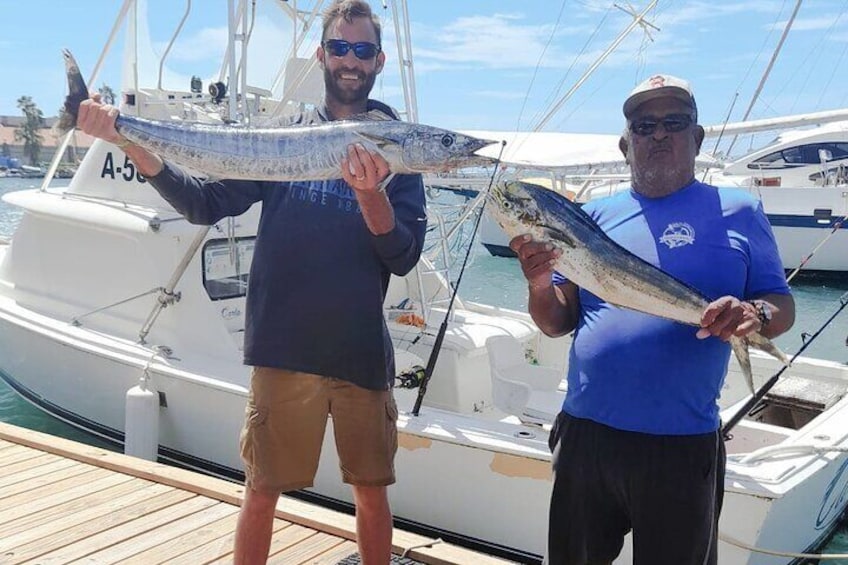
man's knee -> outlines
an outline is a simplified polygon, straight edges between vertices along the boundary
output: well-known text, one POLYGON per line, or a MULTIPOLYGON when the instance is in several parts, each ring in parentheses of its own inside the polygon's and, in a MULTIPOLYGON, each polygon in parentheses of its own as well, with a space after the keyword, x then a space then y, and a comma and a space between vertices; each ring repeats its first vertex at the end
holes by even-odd
POLYGON ((273 513, 279 498, 279 493, 275 492, 256 490, 250 487, 246 487, 244 499, 242 505, 242 509, 247 512, 258 514, 273 513))
POLYGON ((357 507, 363 510, 382 508, 388 506, 387 486, 364 486, 352 485, 354 495, 354 499, 357 507))

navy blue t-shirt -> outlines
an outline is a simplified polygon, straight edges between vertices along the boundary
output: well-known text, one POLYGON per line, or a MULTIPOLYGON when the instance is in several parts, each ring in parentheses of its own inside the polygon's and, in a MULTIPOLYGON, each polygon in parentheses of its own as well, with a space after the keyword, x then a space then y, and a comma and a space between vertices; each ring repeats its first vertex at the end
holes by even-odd
MULTIPOLYGON (((263 202, 247 293, 244 362, 249 365, 274 367, 338 378, 372 390, 389 389, 395 376, 393 348, 383 314, 383 302, 391 274, 404 275, 416 265, 422 250, 426 227, 425 198, 421 175, 396 175, 385 190, 394 210, 396 225, 391 232, 377 236, 368 231, 352 188, 341 178, 326 181, 284 182, 228 180, 208 181, 193 177, 168 162, 160 174, 148 180, 172 206, 193 223, 207 225, 244 212, 255 202, 263 202)), ((295 117, 291 123, 312 124, 327 121, 326 109, 315 109, 295 117)), ((369 108, 389 112, 387 105, 369 100, 369 108)))

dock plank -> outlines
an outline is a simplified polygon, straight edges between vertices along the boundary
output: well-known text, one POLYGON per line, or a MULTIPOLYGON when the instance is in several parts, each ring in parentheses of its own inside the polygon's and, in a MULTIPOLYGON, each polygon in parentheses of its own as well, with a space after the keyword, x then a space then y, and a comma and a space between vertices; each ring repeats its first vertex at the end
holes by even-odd
POLYGON ((331 549, 313 557, 305 561, 300 562, 299 565, 335 565, 344 559, 357 553, 358 549, 356 543, 348 540, 345 540, 331 549))
POLYGON ((191 532, 221 518, 234 515, 238 512, 238 508, 225 503, 214 501, 212 505, 202 509, 183 516, 182 518, 143 532, 138 535, 128 538, 105 549, 85 556, 87 561, 104 565, 124 563, 129 558, 149 549, 154 548, 191 532))
POLYGON ((132 482, 124 482, 110 489, 102 490, 92 496, 79 498, 41 512, 33 514, 4 528, 4 534, 0 544, 0 550, 5 550, 26 545, 73 528, 78 528, 73 532, 89 534, 97 528, 97 522, 103 523, 105 519, 113 519, 112 514, 122 509, 169 492, 179 492, 168 486, 152 484, 140 488, 132 482), (105 501, 104 496, 111 497, 105 501))
POLYGON ((8 523, 47 508, 57 505, 63 501, 75 498, 90 492, 92 485, 103 486, 117 484, 131 480, 131 477, 110 474, 105 470, 97 470, 81 474, 45 486, 32 492, 29 497, 26 493, 21 493, 13 497, 3 499, 0 511, 0 530, 8 523))
POLYGON ((137 553, 123 561, 121 565, 149 565, 166 563, 170 564, 179 563, 179 559, 183 559, 194 564, 227 554, 232 547, 233 539, 229 539, 225 546, 221 544, 215 554, 205 559, 197 549, 212 542, 219 541, 226 537, 235 530, 237 519, 237 511, 182 534, 158 545, 137 553), (191 556, 185 556, 188 552, 191 556))
MULTIPOLYGON (((38 561, 39 565, 69 564, 122 542, 127 539, 131 538, 152 530, 162 525, 167 525, 219 502, 203 497, 194 496, 174 504, 169 505, 152 512, 143 512, 141 516, 121 524, 121 527, 108 527, 95 534, 66 545, 52 552, 39 556, 38 561)), ((97 561, 87 561, 91 563, 97 561)))
MULTIPOLYGON (((236 515, 244 494, 243 485, 51 436, 0 422, 0 485, 0 531, 5 532, 0 540, 0 560, 4 565, 24 563, 43 565, 74 562, 99 563, 160 563, 194 565, 209 563, 231 563, 236 515), (8 491, 26 483, 31 490, 8 491)), ((334 565, 356 554, 355 517, 283 496, 277 504, 269 563, 334 565)), ((393 552, 428 565, 501 565, 512 562, 396 529, 393 535, 393 552)))
POLYGON ((328 551, 342 544, 346 540, 321 532, 316 532, 306 539, 282 552, 277 552, 271 551, 267 563, 270 565, 288 565, 307 562, 328 551))
POLYGON ((0 491, 6 496, 11 495, 36 485, 36 480, 56 472, 66 470, 71 474, 73 466, 79 467, 79 464, 70 460, 57 458, 53 457, 52 459, 46 460, 39 458, 28 459, 17 464, 17 470, 0 478, 0 491))
POLYGON ((61 551, 69 546, 96 535, 101 535, 109 530, 131 522, 135 519, 162 508, 190 499, 196 495, 173 489, 164 493, 118 509, 99 520, 80 523, 75 526, 63 529, 47 538, 43 538, 21 546, 14 549, 14 558, 9 563, 22 563, 35 558, 40 558, 46 554, 61 551))

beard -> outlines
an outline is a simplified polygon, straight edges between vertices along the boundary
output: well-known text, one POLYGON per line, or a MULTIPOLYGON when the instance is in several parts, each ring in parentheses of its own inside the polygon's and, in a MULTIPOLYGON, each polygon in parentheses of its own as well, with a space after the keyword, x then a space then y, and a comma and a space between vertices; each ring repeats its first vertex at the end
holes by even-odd
POLYGON ((664 195, 669 194, 684 186, 692 177, 694 165, 682 164, 671 166, 658 166, 654 164, 640 167, 631 164, 631 173, 633 184, 637 187, 639 192, 648 195, 664 195))
POLYGON ((333 72, 325 66, 324 71, 325 92, 327 97, 331 98, 340 103, 348 105, 367 100, 369 94, 372 89, 376 79, 376 73, 363 73, 359 71, 347 71, 337 70, 333 72), (361 79, 357 87, 349 87, 344 80, 340 78, 340 74, 351 74, 356 73, 361 79))

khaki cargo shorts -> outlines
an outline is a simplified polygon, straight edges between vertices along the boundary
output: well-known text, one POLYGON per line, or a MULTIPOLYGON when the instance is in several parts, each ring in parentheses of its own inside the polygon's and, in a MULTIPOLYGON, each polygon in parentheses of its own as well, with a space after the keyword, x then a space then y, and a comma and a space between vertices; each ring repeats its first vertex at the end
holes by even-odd
POLYGON ((240 442, 241 456, 245 466, 246 485, 255 490, 284 492, 312 486, 317 471, 328 415, 332 417, 335 440, 343 481, 358 486, 385 486, 395 483, 394 458, 397 448, 397 409, 391 390, 373 391, 339 379, 265 367, 255 367, 252 373, 250 390, 240 442))

